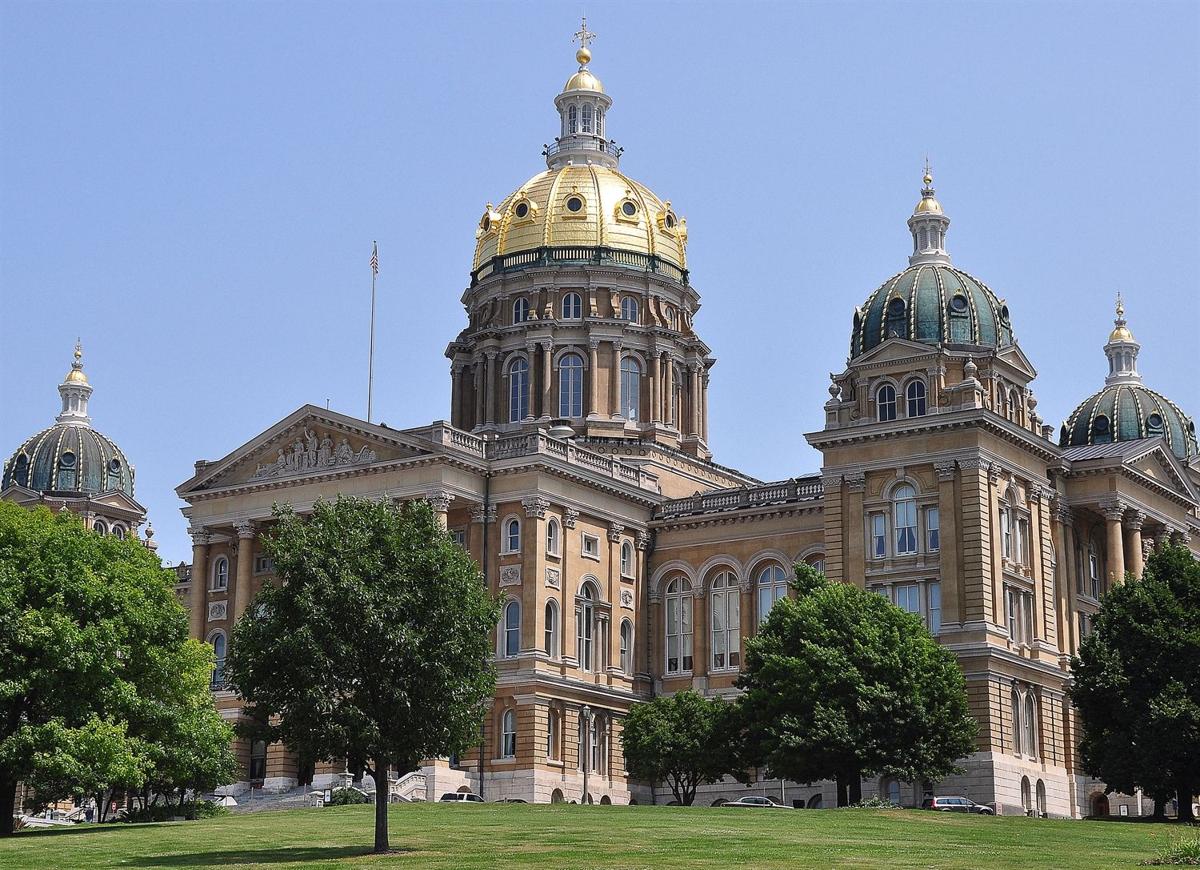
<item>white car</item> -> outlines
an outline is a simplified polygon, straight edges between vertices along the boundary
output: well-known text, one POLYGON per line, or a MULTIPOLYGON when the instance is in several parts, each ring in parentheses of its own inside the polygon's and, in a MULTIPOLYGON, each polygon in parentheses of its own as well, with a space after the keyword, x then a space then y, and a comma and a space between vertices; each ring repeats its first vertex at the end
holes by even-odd
POLYGON ((479 795, 468 792, 447 792, 440 797, 438 802, 459 803, 484 803, 483 799, 479 795))
POLYGON ((734 801, 727 802, 721 806, 728 807, 770 808, 781 809, 792 809, 773 800, 772 798, 764 796, 746 796, 734 801))

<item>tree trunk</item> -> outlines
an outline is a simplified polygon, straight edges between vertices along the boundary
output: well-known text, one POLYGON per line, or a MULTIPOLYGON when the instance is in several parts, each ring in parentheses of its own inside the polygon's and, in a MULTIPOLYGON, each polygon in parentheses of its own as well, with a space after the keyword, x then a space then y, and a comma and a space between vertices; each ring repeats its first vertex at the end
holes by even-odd
POLYGON ((16 795, 17 783, 15 779, 0 779, 0 837, 14 834, 14 813, 16 809, 16 795))
POLYGON ((1177 821, 1191 823, 1194 819, 1194 814, 1192 810, 1192 798, 1194 793, 1192 783, 1187 781, 1182 781, 1179 786, 1177 795, 1178 805, 1179 806, 1177 821))
POLYGON ((389 785, 387 780, 388 764, 385 759, 375 759, 375 769, 371 774, 375 781, 376 793, 375 816, 375 828, 374 853, 386 853, 390 851, 388 828, 388 815, 389 785))
POLYGON ((837 792, 836 803, 837 808, 848 806, 849 802, 848 794, 849 786, 848 778, 845 774, 839 773, 836 777, 836 790, 837 792))
POLYGON ((1152 814, 1152 818, 1160 821, 1165 819, 1166 801, 1160 796, 1154 796, 1154 808, 1152 814))
POLYGON ((849 782, 849 800, 850 804, 858 804, 862 802, 862 790, 861 773, 858 771, 854 771, 849 782))

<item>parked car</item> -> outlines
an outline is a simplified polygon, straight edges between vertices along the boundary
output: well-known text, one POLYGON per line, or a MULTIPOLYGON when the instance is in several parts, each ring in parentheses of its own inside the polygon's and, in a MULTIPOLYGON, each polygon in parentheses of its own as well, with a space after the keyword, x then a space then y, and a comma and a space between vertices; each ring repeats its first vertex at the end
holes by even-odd
POLYGON ((476 794, 468 792, 447 792, 440 797, 438 802, 461 803, 473 802, 474 803, 483 803, 483 798, 476 794))
POLYGON ((771 798, 766 796, 746 796, 734 801, 727 802, 721 805, 727 807, 771 808, 782 809, 793 809, 775 801, 771 798))
POLYGON ((995 815, 994 808, 976 803, 969 799, 961 796, 935 796, 925 798, 922 802, 922 809, 949 812, 973 813, 983 815, 995 815))

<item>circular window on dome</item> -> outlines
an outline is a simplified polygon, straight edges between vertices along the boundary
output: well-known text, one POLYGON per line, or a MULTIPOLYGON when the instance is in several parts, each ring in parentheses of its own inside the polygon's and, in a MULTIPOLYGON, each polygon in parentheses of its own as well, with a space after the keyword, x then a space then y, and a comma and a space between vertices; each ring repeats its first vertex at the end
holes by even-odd
POLYGON ((1163 419, 1159 413, 1151 413, 1147 419, 1147 428, 1148 434, 1162 434, 1163 428, 1163 419))
POLYGON ((522 219, 528 216, 530 210, 528 202, 519 202, 514 209, 514 214, 517 218, 522 219))
POLYGON ((1093 431, 1097 434, 1107 434, 1109 430, 1109 419, 1105 416, 1101 415, 1101 416, 1096 417, 1093 423, 1093 431))
POLYGON ((1000 316, 1001 322, 1005 324, 1009 323, 1010 318, 1009 311, 1007 305, 1002 305, 1000 309, 1000 316))
POLYGON ((565 202, 567 210, 573 213, 579 213, 584 208, 584 202, 581 197, 572 195, 565 202))
POLYGON ((663 222, 668 229, 674 229, 677 224, 677 219, 673 212, 667 212, 663 222))
POLYGON ((120 472, 121 466, 120 460, 114 457, 110 460, 108 464, 108 468, 110 472, 115 474, 120 472))
POLYGON ((622 211, 626 216, 631 217, 635 216, 637 212, 637 207, 632 201, 626 200, 621 207, 622 211))
POLYGON ((956 295, 951 298, 949 305, 952 312, 959 314, 964 314, 968 308, 968 302, 965 296, 961 295, 956 295))
POLYGON ((73 468, 76 463, 76 457, 74 453, 68 451, 62 454, 60 458, 60 465, 65 468, 73 468))

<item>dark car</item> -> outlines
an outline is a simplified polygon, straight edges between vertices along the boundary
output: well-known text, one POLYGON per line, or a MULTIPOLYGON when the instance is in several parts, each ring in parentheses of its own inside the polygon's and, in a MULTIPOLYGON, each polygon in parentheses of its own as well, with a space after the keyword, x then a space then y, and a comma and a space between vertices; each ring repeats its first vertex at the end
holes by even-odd
POLYGON ((967 798, 959 796, 937 796, 925 798, 922 802, 922 809, 949 812, 973 813, 983 815, 994 815, 996 811, 991 807, 976 803, 967 798))

